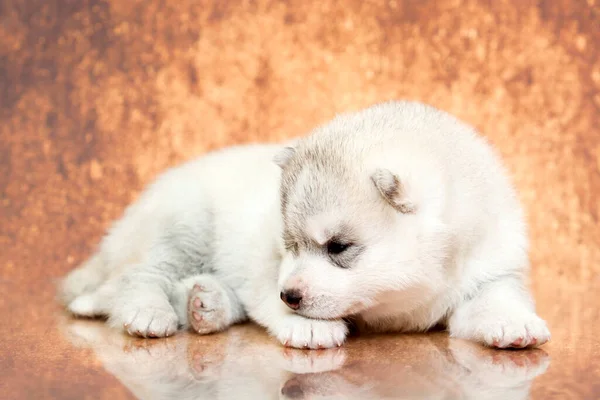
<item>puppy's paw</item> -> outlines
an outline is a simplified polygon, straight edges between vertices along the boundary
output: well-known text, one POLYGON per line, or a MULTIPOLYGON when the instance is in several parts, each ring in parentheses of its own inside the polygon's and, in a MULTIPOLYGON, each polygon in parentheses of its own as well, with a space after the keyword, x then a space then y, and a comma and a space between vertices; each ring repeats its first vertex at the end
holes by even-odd
POLYGON ((188 303, 188 321, 193 330, 201 334, 208 334, 222 330, 230 324, 230 305, 228 297, 223 288, 212 280, 205 280, 199 279, 190 292, 188 303))
POLYGON ((178 326, 178 318, 172 307, 142 306, 137 307, 131 306, 125 308, 115 315, 111 316, 111 325, 121 325, 130 335, 150 338, 167 337, 175 333, 178 326))
POLYGON ((281 323, 276 335, 279 341, 287 347, 311 349, 330 348, 342 345, 346 338, 348 331, 346 324, 340 320, 320 320, 310 319, 296 315, 288 315, 281 323))
POLYGON ((477 315, 465 320, 453 320, 450 328, 451 336, 479 341, 491 347, 504 348, 520 348, 540 346, 550 340, 550 333, 545 322, 534 313, 525 311, 512 311, 499 314, 491 313, 484 315, 477 315))

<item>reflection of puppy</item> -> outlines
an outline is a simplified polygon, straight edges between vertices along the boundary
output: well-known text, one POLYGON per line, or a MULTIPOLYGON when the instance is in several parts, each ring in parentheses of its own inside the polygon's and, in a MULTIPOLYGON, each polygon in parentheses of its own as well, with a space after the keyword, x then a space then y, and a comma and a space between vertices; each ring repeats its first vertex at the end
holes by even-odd
POLYGON ((285 348, 266 338, 262 331, 252 326, 240 327, 243 337, 236 327, 226 333, 207 336, 178 335, 163 341, 149 340, 129 337, 96 322, 84 321, 74 321, 64 325, 63 329, 72 343, 84 348, 91 348, 106 370, 113 375, 139 399, 259 399, 278 398, 283 384, 298 374, 314 374, 328 372, 341 367, 345 359, 344 348, 339 348, 317 351, 307 351, 285 348))
POLYGON ((140 399, 256 399, 281 398, 287 399, 320 398, 375 399, 403 396, 418 399, 527 399, 532 381, 546 370, 550 360, 542 350, 536 349, 522 352, 496 351, 458 340, 448 340, 440 334, 428 335, 408 335, 399 340, 393 336, 361 339, 347 348, 311 351, 283 348, 270 341, 259 329, 251 325, 232 328, 228 333, 209 336, 178 335, 163 341, 146 340, 128 337, 95 322, 76 321, 65 324, 64 329, 73 343, 92 349, 104 368, 115 377, 140 399))
POLYGON ((494 151, 470 129, 447 114, 421 104, 401 102, 379 105, 357 113, 343 115, 288 148, 272 145, 239 147, 217 152, 165 173, 126 212, 103 241, 97 254, 65 279, 61 294, 69 310, 78 315, 106 315, 113 326, 124 327, 129 333, 147 337, 169 336, 180 326, 190 326, 201 334, 216 332, 248 317, 264 326, 283 343, 295 347, 321 348, 342 344, 348 332, 343 317, 352 317, 360 327, 373 331, 419 331, 444 323, 452 335, 500 347, 522 347, 543 344, 550 336, 545 324, 535 313, 532 299, 525 286, 527 267, 527 237, 521 209, 511 185, 494 151), (283 173, 270 161, 273 157, 283 173))
POLYGON ((204 375, 200 376, 193 370, 189 368, 188 361, 191 356, 188 352, 189 342, 188 337, 182 336, 177 338, 160 341, 139 339, 126 336, 117 331, 92 321, 76 321, 65 326, 65 333, 72 343, 80 347, 92 349, 106 371, 113 375, 139 399, 188 399, 215 398, 218 391, 218 379, 224 356, 222 349, 227 348, 229 337, 217 335, 202 343, 207 355, 205 365, 212 367, 205 368, 204 375))
POLYGON ((396 398, 401 394, 402 398, 421 399, 447 399, 452 398, 502 400, 506 399, 523 400, 528 399, 532 381, 546 371, 550 360, 544 351, 537 349, 522 352, 496 351, 458 340, 430 340, 430 336, 405 336, 399 351, 390 351, 384 359, 376 357, 386 346, 385 339, 370 340, 347 351, 347 362, 342 368, 323 373, 314 373, 295 375, 284 383, 281 392, 285 399, 315 399, 324 398, 369 399, 396 398))

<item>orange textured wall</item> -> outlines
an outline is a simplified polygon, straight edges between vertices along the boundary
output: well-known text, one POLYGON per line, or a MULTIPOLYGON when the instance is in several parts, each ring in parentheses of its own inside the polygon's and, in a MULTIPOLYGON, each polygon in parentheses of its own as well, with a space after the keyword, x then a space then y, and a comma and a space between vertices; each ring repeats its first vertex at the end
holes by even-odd
POLYGON ((87 256, 109 223, 150 179, 164 168, 222 145, 259 140, 271 141, 302 134, 335 114, 397 97, 424 101, 448 111, 475 125, 498 146, 516 182, 529 213, 533 245, 532 258, 536 274, 555 276, 574 286, 598 276, 600 261, 600 8, 597 0, 475 1, 236 1, 149 0, 145 1, 44 1, 2 0, 0 4, 0 281, 12 287, 26 285, 30 294, 43 282, 63 274, 87 256))

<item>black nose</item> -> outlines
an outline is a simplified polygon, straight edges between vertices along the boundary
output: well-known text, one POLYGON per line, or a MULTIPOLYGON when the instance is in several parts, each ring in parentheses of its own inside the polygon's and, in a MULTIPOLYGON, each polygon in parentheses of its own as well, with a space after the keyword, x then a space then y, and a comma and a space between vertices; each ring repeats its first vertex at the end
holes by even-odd
POLYGON ((280 297, 283 302, 289 307, 294 310, 296 310, 300 307, 301 299, 302 301, 302 296, 298 290, 292 289, 293 290, 288 290, 280 293, 280 297))

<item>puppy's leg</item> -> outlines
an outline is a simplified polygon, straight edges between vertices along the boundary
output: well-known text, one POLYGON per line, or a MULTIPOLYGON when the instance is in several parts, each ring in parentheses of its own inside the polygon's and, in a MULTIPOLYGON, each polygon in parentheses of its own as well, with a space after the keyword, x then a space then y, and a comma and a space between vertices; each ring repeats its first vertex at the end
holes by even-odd
POLYGON ((550 339, 550 334, 545 322, 536 315, 532 298, 521 279, 517 277, 507 276, 484 284, 476 295, 458 306, 449 319, 448 326, 451 336, 479 341, 489 346, 502 348, 511 347, 517 348, 542 345, 550 339))
POLYGON ((178 282, 202 270, 206 255, 209 250, 203 240, 202 231, 181 224, 177 224, 168 229, 159 240, 155 242, 147 256, 141 264, 126 270, 117 285, 116 294, 111 302, 109 317, 109 323, 114 326, 122 327, 131 334, 146 337, 159 337, 168 336, 174 333, 178 326, 179 319, 170 301, 178 282))
POLYGON ((201 334, 207 334, 223 330, 231 325, 246 319, 246 313, 240 301, 233 290, 218 280, 215 276, 208 274, 200 274, 185 279, 178 283, 174 293, 172 302, 179 318, 179 323, 186 328, 190 327, 195 331, 201 334))
POLYGON ((171 290, 172 280, 161 270, 160 263, 150 263, 150 264, 137 266, 123 275, 118 283, 115 298, 112 299, 109 309, 109 325, 124 329, 130 334, 145 337, 158 337, 171 336, 178 328, 178 318, 169 300, 167 293, 171 290))

